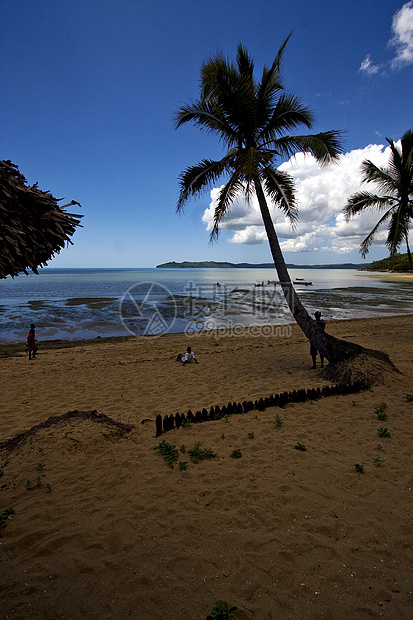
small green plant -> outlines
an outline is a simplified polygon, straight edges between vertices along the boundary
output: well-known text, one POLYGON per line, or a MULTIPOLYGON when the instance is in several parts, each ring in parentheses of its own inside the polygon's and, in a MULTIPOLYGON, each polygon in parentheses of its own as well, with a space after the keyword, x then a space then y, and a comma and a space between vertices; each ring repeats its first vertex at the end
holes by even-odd
POLYGON ((275 425, 279 428, 282 426, 282 421, 278 413, 277 413, 274 418, 275 425))
POLYGON ((186 418, 182 418, 180 424, 181 427, 184 428, 190 425, 190 421, 186 418))
POLYGON ((26 479, 25 482, 25 484, 28 490, 29 490, 33 487, 31 487, 32 481, 30 479, 26 479))
POLYGON ((301 451, 306 451, 306 449, 305 445, 300 443, 301 442, 296 442, 298 443, 294 446, 296 450, 301 451))
POLYGON ((407 393, 404 398, 409 402, 413 402, 413 394, 407 393))
POLYGON ((232 614, 238 608, 235 606, 229 607, 226 601, 219 600, 221 601, 216 601, 214 606, 210 613, 205 620, 237 620, 232 614))
POLYGON ((381 438, 390 438, 391 436, 391 435, 387 427, 381 427, 378 429, 378 433, 381 438))
POLYGON ((178 464, 180 471, 187 470, 188 462, 186 461, 180 461, 178 464))
POLYGON ((193 448, 188 450, 188 453, 194 463, 198 463, 199 460, 216 458, 217 454, 210 449, 200 447, 200 443, 201 442, 197 441, 193 448))
POLYGON ((226 413, 223 417, 226 423, 228 423, 229 419, 229 415, 227 414, 226 413))
POLYGON ((357 406, 357 403, 354 399, 352 402, 352 406, 357 406))
POLYGON ((223 432, 221 435, 222 440, 223 439, 225 439, 225 435, 223 432))
POLYGON ((42 471, 45 466, 45 463, 40 462, 37 467, 39 471, 42 471))
POLYGON ((5 525, 7 520, 9 519, 13 519, 15 515, 14 507, 10 507, 5 510, 1 513, 0 514, 0 529, 2 529, 5 525))
POLYGON ((36 477, 36 485, 38 488, 41 484, 41 477, 40 475, 36 477))
POLYGON ((236 459, 238 459, 242 457, 242 453, 240 449, 236 449, 231 453, 230 457, 236 459))
POLYGON ((182 454, 186 453, 186 449, 187 450, 185 445, 183 445, 180 447, 180 451, 182 454))
POLYGON ((380 457, 376 457, 372 459, 375 466, 378 467, 383 463, 383 459, 380 457))
POLYGON ((248 434, 248 438, 250 439, 254 439, 255 437, 253 432, 249 432, 248 434))
POLYGON ((378 444, 377 448, 376 449, 380 451, 383 451, 384 449, 382 445, 383 444, 378 444))
POLYGON ((52 488, 50 484, 48 483, 47 482, 46 487, 47 492, 51 492, 52 490, 52 488))
POLYGON ((359 472, 360 474, 364 473, 364 466, 360 464, 358 464, 358 463, 354 465, 355 468, 358 474, 359 472))
POLYGON ((374 408, 375 411, 378 419, 381 421, 386 421, 387 419, 387 415, 385 412, 387 408, 387 403, 383 402, 379 405, 380 406, 374 408))
POLYGON ((201 453, 200 442, 196 442, 196 443, 193 448, 188 450, 188 453, 191 458, 192 462, 197 463, 201 457, 201 453))
POLYGON ((217 456, 217 454, 212 451, 214 450, 205 448, 205 449, 202 450, 202 458, 209 459, 216 458, 217 456))
POLYGON ((164 440, 159 443, 160 444, 153 449, 159 450, 166 463, 173 469, 174 465, 178 458, 178 451, 175 445, 170 444, 164 440))

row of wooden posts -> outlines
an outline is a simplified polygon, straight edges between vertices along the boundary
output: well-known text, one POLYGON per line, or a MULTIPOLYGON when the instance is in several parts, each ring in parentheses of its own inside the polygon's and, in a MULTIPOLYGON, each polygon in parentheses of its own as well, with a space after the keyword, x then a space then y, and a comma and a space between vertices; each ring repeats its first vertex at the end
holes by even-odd
POLYGON ((194 413, 190 410, 185 414, 176 413, 175 415, 172 414, 163 416, 159 414, 156 418, 156 437, 167 431, 183 426, 188 423, 197 423, 215 420, 234 414, 245 414, 252 410, 263 411, 269 407, 283 407, 289 403, 301 403, 310 400, 315 400, 333 395, 340 395, 356 393, 366 388, 366 384, 363 380, 347 384, 342 384, 306 389, 301 389, 273 395, 253 401, 234 402, 221 406, 211 406, 209 411, 205 408, 194 413))

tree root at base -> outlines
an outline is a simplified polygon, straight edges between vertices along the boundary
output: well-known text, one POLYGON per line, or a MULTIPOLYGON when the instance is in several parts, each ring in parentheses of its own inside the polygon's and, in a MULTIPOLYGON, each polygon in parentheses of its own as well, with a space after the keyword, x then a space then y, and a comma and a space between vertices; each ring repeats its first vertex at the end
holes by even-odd
POLYGON ((361 352, 354 356, 338 362, 328 364, 326 368, 319 374, 320 378, 330 381, 334 383, 347 384, 357 381, 364 381, 372 384, 382 382, 385 374, 392 373, 400 373, 387 354, 382 352, 368 349, 363 349, 361 352))

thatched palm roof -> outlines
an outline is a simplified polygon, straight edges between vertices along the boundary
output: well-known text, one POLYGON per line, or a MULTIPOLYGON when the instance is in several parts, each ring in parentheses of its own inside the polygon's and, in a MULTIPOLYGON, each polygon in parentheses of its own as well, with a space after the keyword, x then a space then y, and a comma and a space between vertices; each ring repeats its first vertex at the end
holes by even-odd
POLYGON ((36 273, 38 268, 44 265, 68 243, 72 243, 70 238, 80 224, 82 215, 67 213, 63 210, 67 207, 79 203, 73 200, 68 204, 60 206, 57 199, 50 193, 38 189, 37 184, 30 186, 26 185, 26 180, 14 163, 8 161, 0 161, 0 278, 4 278, 8 275, 15 276, 22 272, 27 273, 29 269, 36 273))

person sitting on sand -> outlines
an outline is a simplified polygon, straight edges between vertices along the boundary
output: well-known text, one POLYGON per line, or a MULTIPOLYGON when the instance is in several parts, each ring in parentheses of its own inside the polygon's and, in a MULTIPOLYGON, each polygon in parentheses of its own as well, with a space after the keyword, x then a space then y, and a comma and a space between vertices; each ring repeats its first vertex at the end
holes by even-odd
POLYGON ((197 365, 199 363, 196 359, 195 354, 191 351, 191 347, 189 346, 187 347, 187 351, 184 355, 179 353, 176 359, 176 361, 181 361, 183 364, 192 363, 193 360, 197 365))
MULTIPOLYGON (((317 310, 314 314, 315 318, 315 322, 320 328, 324 330, 326 325, 326 322, 322 319, 321 318, 321 312, 317 310)), ((313 362, 313 364, 312 368, 315 369, 316 367, 316 359, 318 351, 316 347, 315 346, 311 344, 310 347, 310 354, 312 358, 313 362)), ((324 358, 325 357, 320 354, 320 360, 321 368, 325 367, 324 366, 324 358)))
POLYGON ((35 337, 35 324, 31 324, 29 332, 27 339, 27 350, 29 354, 29 360, 34 359, 36 359, 36 354, 38 349, 35 343, 37 342, 36 338, 35 337))

